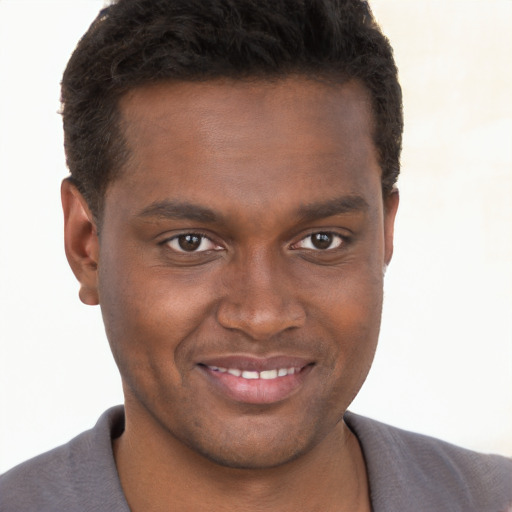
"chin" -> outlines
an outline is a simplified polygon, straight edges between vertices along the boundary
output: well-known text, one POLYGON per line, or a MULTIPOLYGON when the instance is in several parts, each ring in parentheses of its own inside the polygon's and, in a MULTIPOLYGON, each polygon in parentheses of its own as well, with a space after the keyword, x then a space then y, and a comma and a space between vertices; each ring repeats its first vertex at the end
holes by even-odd
POLYGON ((183 441, 187 446, 201 456, 215 464, 226 468, 239 469, 263 470, 283 466, 305 455, 321 442, 325 435, 312 425, 308 425, 294 431, 292 426, 288 425, 284 428, 272 431, 268 425, 256 425, 256 421, 243 430, 227 429, 218 436, 206 438, 195 431, 193 437, 183 441))
POLYGON ((239 447, 235 443, 226 450, 199 450, 195 447, 196 451, 211 462, 219 466, 232 469, 251 470, 266 470, 279 467, 287 464, 302 456, 305 452, 309 451, 310 447, 284 447, 282 446, 273 448, 268 446, 262 449, 257 449, 253 446, 249 447, 239 447))

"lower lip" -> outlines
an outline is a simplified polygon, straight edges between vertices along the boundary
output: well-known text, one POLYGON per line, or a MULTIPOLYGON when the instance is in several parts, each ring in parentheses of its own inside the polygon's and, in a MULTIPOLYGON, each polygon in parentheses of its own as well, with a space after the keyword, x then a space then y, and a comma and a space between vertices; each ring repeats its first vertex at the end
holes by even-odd
POLYGON ((225 372, 224 373, 212 370, 205 366, 199 366, 199 368, 207 377, 209 381, 221 394, 234 401, 249 404, 270 404, 282 401, 298 391, 305 379, 312 369, 313 365, 308 365, 303 368, 297 373, 273 379, 246 379, 241 377, 237 377, 225 372))

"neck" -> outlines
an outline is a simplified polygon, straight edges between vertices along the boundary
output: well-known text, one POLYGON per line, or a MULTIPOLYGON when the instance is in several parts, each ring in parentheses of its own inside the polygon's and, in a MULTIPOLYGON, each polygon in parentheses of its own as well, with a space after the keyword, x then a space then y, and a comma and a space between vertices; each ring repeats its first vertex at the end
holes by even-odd
POLYGON ((295 460, 276 467, 263 469, 242 469, 225 467, 209 460, 187 447, 168 432, 150 425, 132 421, 127 410, 125 431, 121 437, 114 441, 114 454, 122 486, 132 512, 161 512, 175 510, 202 512, 216 512, 238 510, 249 512, 267 511, 272 508, 285 512, 301 510, 329 512, 334 511, 370 511, 370 503, 365 464, 357 438, 342 421, 318 444, 307 453, 295 460))

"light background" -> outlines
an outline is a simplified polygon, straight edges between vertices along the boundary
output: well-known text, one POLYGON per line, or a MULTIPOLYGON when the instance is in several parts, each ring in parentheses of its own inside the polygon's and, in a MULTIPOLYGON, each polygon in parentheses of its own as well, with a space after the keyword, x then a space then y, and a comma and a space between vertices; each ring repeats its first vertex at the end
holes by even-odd
MULTIPOLYGON (((395 256, 386 276, 386 298, 380 347, 369 379, 351 409, 407 429, 427 433, 473 449, 512 455, 512 72, 512 0, 375 0, 370 4, 394 46, 404 92, 406 126, 400 185, 402 201, 398 219, 395 256)), ((104 335, 99 309, 82 306, 77 297, 77 286, 64 258, 59 191, 60 180, 66 175, 58 104, 60 76, 72 49, 104 2, 96 0, 0 0, 0 472, 27 458, 62 443, 92 425, 104 409, 122 401, 120 381, 104 335)))

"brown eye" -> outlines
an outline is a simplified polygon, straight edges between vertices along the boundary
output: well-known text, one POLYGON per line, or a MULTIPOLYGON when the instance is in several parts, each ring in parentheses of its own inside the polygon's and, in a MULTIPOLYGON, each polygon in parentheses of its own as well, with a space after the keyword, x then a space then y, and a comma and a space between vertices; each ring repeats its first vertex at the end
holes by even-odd
POLYGON ((301 240, 298 244, 296 244, 295 248, 306 249, 321 251, 330 250, 338 248, 343 244, 344 240, 342 236, 335 233, 325 232, 319 232, 310 235, 301 240))
POLYGON ((328 249, 332 245, 333 239, 333 235, 329 233, 317 233, 311 236, 311 242, 314 247, 318 249, 323 250, 328 249))
POLYGON ((207 237, 203 235, 195 233, 188 233, 176 236, 166 241, 166 244, 173 250, 180 253, 196 253, 223 249, 207 237))
POLYGON ((181 249, 188 252, 197 250, 201 244, 201 237, 197 235, 190 234, 188 235, 182 235, 177 238, 178 243, 181 249))

